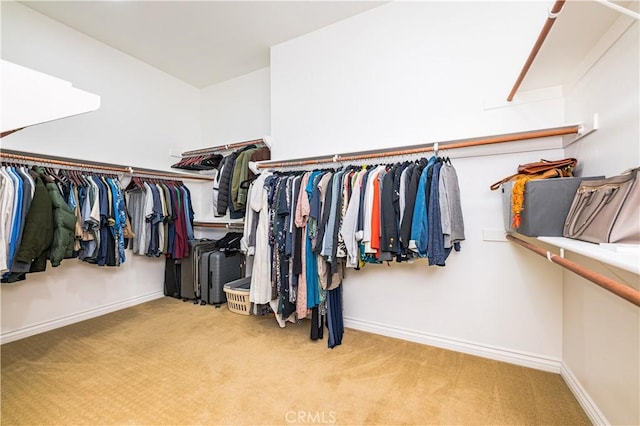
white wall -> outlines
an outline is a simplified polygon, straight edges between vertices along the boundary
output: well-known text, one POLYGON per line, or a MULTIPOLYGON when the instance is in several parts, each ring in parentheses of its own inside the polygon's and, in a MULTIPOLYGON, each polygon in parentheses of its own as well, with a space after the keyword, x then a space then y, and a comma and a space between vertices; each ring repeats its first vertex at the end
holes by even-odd
MULTIPOLYGON (((202 89, 201 94, 202 146, 206 147, 257 139, 270 135, 270 69, 267 67, 227 81, 202 89)), ((206 184, 200 186, 200 197, 202 201, 198 218, 205 221, 228 221, 228 214, 222 218, 216 218, 213 211, 212 198, 212 184, 206 184)), ((196 228, 196 237, 217 239, 222 237, 228 230, 205 228, 196 228)), ((248 257, 246 261, 245 272, 248 277, 252 274, 253 257, 248 257)))
POLYGON ((400 2, 385 5, 329 27, 272 48, 272 135, 274 139, 274 158, 281 158, 380 148, 519 130, 562 123, 561 104, 540 104, 484 111, 482 106, 486 98, 506 97, 539 30, 539 16, 546 16, 544 3, 400 2))
MULTIPOLYGON (((570 272, 565 272, 563 290, 563 362, 578 380, 611 424, 640 424, 640 321, 640 309, 570 272)), ((636 22, 575 86, 566 97, 566 117, 573 118, 599 113, 601 129, 567 149, 567 155, 576 157, 582 163, 585 174, 611 176, 640 165, 640 110, 639 105, 640 81, 639 26, 636 22)), ((640 276, 612 267, 607 268, 576 255, 573 260, 636 289, 640 289, 640 276)))
POLYGON ((32 127, 2 139, 3 148, 153 168, 169 168, 173 159, 168 155, 171 148, 187 148, 200 145, 200 91, 140 61, 46 17, 18 3, 2 1, 2 58, 68 81, 76 87, 101 96, 101 108, 94 112, 32 127))
MULTIPOLYGON (((201 146, 191 146, 188 150, 216 146, 250 140, 259 139, 270 135, 270 71, 267 67, 230 80, 207 87, 201 90, 201 146)), ((215 220, 211 199, 212 184, 201 184, 198 196, 199 202, 197 220, 215 220)), ((216 220, 228 220, 228 216, 216 220)), ((222 152, 223 156, 229 152, 222 152)))
POLYGON ((208 147, 261 138, 270 134, 270 72, 269 67, 202 89, 201 93, 202 99, 201 111, 202 127, 202 147, 208 147))
MULTIPOLYGON (((102 105, 98 111, 28 128, 2 139, 2 148, 158 169, 167 168, 175 159, 168 156, 171 148, 188 148, 200 145, 200 91, 162 72, 54 21, 18 3, 2 1, 2 58, 69 81, 77 87, 102 96, 102 105)), ((164 263, 163 258, 153 259, 129 256, 127 262, 118 268, 99 267, 74 260, 65 260, 60 267, 28 276, 27 280, 13 285, 0 285, 2 313, 2 342, 8 341, 162 295, 164 263)))
MULTIPOLYGON (((564 105, 561 98, 502 108, 484 109, 485 101, 507 95, 539 31, 541 17, 546 16, 547 3, 497 2, 394 2, 272 48, 271 63, 271 110, 274 159, 282 159, 406 145, 564 125, 564 105)), ((483 230, 502 230, 500 193, 490 191, 488 185, 513 172, 518 164, 543 158, 563 158, 556 139, 524 143, 528 152, 499 154, 503 150, 518 150, 518 143, 476 150, 473 156, 453 160, 459 174, 467 240, 462 244, 462 252, 451 255, 445 268, 429 267, 421 260, 414 264, 368 265, 361 271, 348 271, 344 289, 345 318, 351 326, 551 370, 559 372, 562 338, 562 299, 561 270, 509 243, 483 241, 483 230)), ((460 150, 450 154, 461 157, 460 150)))
POLYGON ((600 129, 579 142, 567 148, 567 154, 579 159, 585 175, 596 175, 603 174, 607 176, 617 175, 629 168, 640 166, 640 146, 638 135, 640 135, 640 116, 639 99, 640 87, 638 37, 638 24, 636 23, 627 30, 622 36, 590 70, 587 74, 580 79, 565 96, 566 114, 568 120, 579 120, 579 117, 591 117, 594 113, 598 113, 600 129))

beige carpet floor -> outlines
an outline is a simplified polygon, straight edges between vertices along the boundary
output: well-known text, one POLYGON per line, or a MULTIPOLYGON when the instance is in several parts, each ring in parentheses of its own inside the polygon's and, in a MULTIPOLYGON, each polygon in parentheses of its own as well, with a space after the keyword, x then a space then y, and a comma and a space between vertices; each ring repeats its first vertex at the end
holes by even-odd
POLYGON ((1 421, 3 425, 81 425, 189 425, 198 424, 253 425, 324 424, 357 425, 443 424, 448 425, 589 424, 589 420, 559 375, 544 372, 354 330, 346 329, 343 345, 329 351, 325 341, 309 341, 309 322, 280 329, 272 317, 240 316, 223 308, 203 307, 169 298, 164 298, 1 346, 1 421))

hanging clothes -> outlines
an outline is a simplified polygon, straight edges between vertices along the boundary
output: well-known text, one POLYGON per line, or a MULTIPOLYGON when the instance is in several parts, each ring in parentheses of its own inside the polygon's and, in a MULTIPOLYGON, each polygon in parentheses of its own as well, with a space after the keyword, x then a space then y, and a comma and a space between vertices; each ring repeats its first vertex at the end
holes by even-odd
POLYGON ((26 279, 26 274, 45 271, 47 258, 53 267, 59 266, 64 259, 73 257, 75 244, 75 230, 77 222, 75 211, 67 202, 64 195, 69 185, 58 177, 53 170, 36 167, 30 170, 25 167, 15 167, 5 166, 0 169, 0 181, 2 185, 0 204, 4 208, 1 221, 2 233, 0 265, 2 265, 2 282, 11 283, 26 279))
POLYGON ((29 272, 40 272, 46 270, 46 262, 53 239, 54 226, 52 201, 50 194, 43 181, 44 170, 40 168, 33 170, 24 169, 22 174, 18 172, 19 167, 2 167, 3 185, 8 185, 3 188, 3 204, 7 204, 11 208, 3 212, 5 223, 4 239, 1 244, 5 247, 6 257, 1 263, 5 265, 2 282, 13 282, 25 279, 25 274, 29 272), (29 182, 33 181, 33 197, 29 185, 26 194, 24 190, 24 181, 29 182), (25 204, 25 197, 31 198, 29 202, 25 204), (26 172, 30 175, 31 179, 26 178, 26 172))
POLYGON ((100 266, 118 266, 126 261, 124 236, 128 221, 126 217, 126 203, 122 188, 118 179, 114 177, 95 174, 85 174, 77 176, 70 182, 65 190, 68 195, 69 205, 78 219, 74 226, 74 251, 80 260, 100 266))
POLYGON ((294 261, 299 265, 298 292, 296 303, 296 312, 299 319, 305 318, 308 314, 307 297, 306 264, 307 246, 306 242, 307 230, 307 224, 309 217, 310 207, 307 188, 311 172, 303 173, 300 184, 299 196, 296 208, 295 224, 298 231, 295 236, 297 244, 300 248, 297 257, 294 261))
POLYGON ((271 256, 269 244, 269 217, 268 190, 265 186, 265 180, 271 176, 270 172, 263 173, 252 183, 247 208, 250 209, 258 215, 255 230, 255 237, 248 237, 255 240, 255 255, 253 264, 252 277, 250 289, 250 301, 256 304, 267 304, 272 300, 271 281, 271 256))
POLYGON ((342 310, 343 312, 342 295, 342 285, 328 292, 327 301, 327 327, 329 332, 328 335, 328 347, 331 349, 341 344, 344 333, 344 328, 342 310))
POLYGON ((368 263, 401 262, 424 257, 430 265, 444 266, 451 249, 459 250, 464 236, 464 227, 457 175, 451 161, 436 157, 416 161, 367 167, 349 167, 333 170, 279 173, 263 172, 249 187, 243 247, 246 254, 255 256, 249 298, 255 305, 255 312, 264 312, 263 306, 270 306, 282 327, 294 312, 297 320, 311 317, 310 338, 322 339, 324 326, 328 328, 329 348, 341 344, 344 329, 342 314, 342 283, 345 267, 359 269, 368 263))
POLYGON ((444 238, 442 230, 439 195, 439 182, 440 170, 442 166, 442 162, 437 162, 433 167, 432 179, 429 189, 428 215, 430 221, 427 233, 428 235, 428 250, 427 254, 429 265, 445 266, 446 255, 444 245, 444 238))
POLYGON ((224 216, 224 212, 220 213, 218 209, 219 197, 221 180, 222 176, 222 172, 226 164, 228 157, 224 157, 220 162, 216 171, 214 178, 212 189, 212 203, 214 216, 219 217, 224 216))
MULTIPOLYGON (((126 197, 126 210, 131 219, 131 230, 133 235, 130 247, 134 254, 144 255, 148 257, 159 257, 163 255, 176 259, 188 258, 189 252, 189 244, 194 242, 193 225, 194 214, 189 190, 180 182, 168 181, 155 179, 133 178, 125 191, 126 197)), ((119 212, 120 223, 126 223, 126 214, 119 212)), ((117 234, 119 240, 124 248, 124 239, 117 234)))
POLYGON ((164 254, 178 259, 189 255, 189 241, 194 241, 193 228, 194 214, 189 190, 180 182, 134 178, 125 192, 117 177, 93 172, 63 169, 56 171, 48 167, 36 166, 32 168, 4 165, 0 169, 0 266, 1 282, 8 283, 24 280, 28 273, 45 272, 48 259, 53 267, 58 267, 65 259, 74 258, 100 266, 119 266, 126 261, 126 247, 137 253, 155 257, 164 254))
POLYGON ((356 173, 355 183, 354 181, 351 197, 348 202, 348 206, 343 221, 343 226, 341 230, 341 234, 345 244, 348 256, 347 255, 346 267, 355 268, 359 266, 359 241, 362 239, 358 237, 357 227, 358 217, 360 209, 360 196, 362 185, 366 170, 356 173))
MULTIPOLYGON (((445 249, 450 249, 454 247, 456 251, 460 251, 460 242, 465 239, 463 213, 462 213, 460 192, 457 173, 450 161, 445 161, 440 171, 439 188, 442 230, 444 238, 444 245, 445 249)), ((451 252, 448 250, 447 255, 451 252)))
POLYGON ((258 148, 255 144, 250 144, 234 151, 222 158, 219 163, 212 190, 213 194, 213 209, 215 217, 220 217, 225 216, 228 212, 230 219, 239 219, 244 217, 247 210, 248 190, 250 183, 255 179, 255 175, 251 171, 248 166, 250 161, 261 161, 270 159, 270 149, 267 147, 258 148))
POLYGON ((59 266, 63 259, 72 257, 74 249, 74 237, 76 221, 77 219, 73 211, 65 201, 56 184, 51 182, 46 184, 47 189, 52 202, 54 227, 53 239, 50 249, 49 258, 53 267, 59 266))

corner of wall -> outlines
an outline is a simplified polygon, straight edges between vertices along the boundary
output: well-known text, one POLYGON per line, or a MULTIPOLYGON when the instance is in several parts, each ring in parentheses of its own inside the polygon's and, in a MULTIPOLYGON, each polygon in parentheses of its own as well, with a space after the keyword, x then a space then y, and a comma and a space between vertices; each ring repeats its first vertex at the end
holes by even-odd
POLYGON ((607 425, 611 423, 606 418, 604 414, 599 408, 567 365, 563 361, 560 364, 560 374, 563 379, 591 421, 595 425, 607 425))

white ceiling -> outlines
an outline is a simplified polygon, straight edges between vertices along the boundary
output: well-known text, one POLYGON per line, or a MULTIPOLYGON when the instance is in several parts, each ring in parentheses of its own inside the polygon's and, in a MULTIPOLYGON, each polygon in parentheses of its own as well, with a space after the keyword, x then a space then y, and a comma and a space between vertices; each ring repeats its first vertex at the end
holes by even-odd
MULTIPOLYGON (((21 1, 27 6, 199 88, 230 79, 267 66, 270 62, 269 47, 289 40, 386 3, 381 1, 146 1, 108 0, 104 1, 21 1)), ((594 1, 568 0, 520 89, 529 90, 567 82, 593 47, 622 15, 594 1)), ((614 2, 633 10, 638 11, 638 0, 620 0, 614 2)), ((539 16, 541 29, 547 17, 539 16)), ((551 8, 553 0, 545 0, 551 8)))
POLYGON ((25 1, 21 3, 49 17, 170 74, 196 87, 202 88, 270 65, 269 47, 289 40, 378 6, 386 2, 360 1, 112 1, 25 1))

